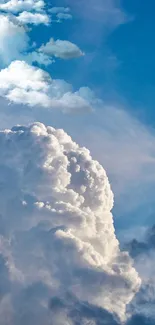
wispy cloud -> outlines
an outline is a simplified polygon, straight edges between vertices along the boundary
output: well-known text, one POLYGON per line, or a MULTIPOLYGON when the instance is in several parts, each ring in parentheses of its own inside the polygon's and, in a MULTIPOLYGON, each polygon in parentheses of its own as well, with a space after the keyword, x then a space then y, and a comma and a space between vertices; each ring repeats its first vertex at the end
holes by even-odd
MULTIPOLYGON (((155 134, 154 130, 150 129, 142 123, 135 117, 131 115, 125 110, 116 106, 110 107, 103 104, 102 109, 98 110, 94 115, 92 124, 88 122, 80 133, 76 135, 80 141, 87 145, 91 150, 96 158, 103 163, 107 170, 113 185, 115 195, 117 204, 119 207, 120 216, 125 213, 130 213, 130 219, 132 213, 136 212, 137 208, 154 202, 154 198, 152 189, 155 183, 155 134), (124 200, 127 200, 128 204, 124 204, 124 200)), ((147 206, 147 211, 142 211, 142 214, 145 219, 150 215, 151 211, 147 206)), ((137 217, 134 221, 135 222, 139 221, 137 217)))
MULTIPOLYGON (((74 2, 70 0, 66 0, 66 4, 69 5, 73 12, 75 12, 77 16, 81 19, 81 26, 86 37, 90 40, 95 43, 100 39, 101 35, 106 34, 114 29, 118 26, 125 23, 128 19, 127 14, 123 10, 119 2, 115 0, 90 0, 89 2, 84 0, 75 0, 74 2), (93 39, 94 34, 97 38, 93 39)), ((77 28, 80 28, 79 24, 77 28)), ((84 37, 84 35, 81 36, 84 37)))
POLYGON ((52 14, 52 21, 60 22, 64 20, 71 20, 73 18, 69 7, 53 7, 49 9, 48 12, 52 14), (55 21, 53 18, 54 15, 55 21))
POLYGON ((75 0, 74 3, 70 0, 66 0, 67 3, 70 3, 70 7, 74 9, 78 14, 79 16, 83 17, 88 20, 98 22, 96 23, 101 23, 108 26, 110 25, 114 26, 125 22, 125 18, 126 16, 119 2, 115 0, 100 0, 94 1, 96 0, 90 0, 89 2, 82 0, 75 0))
POLYGON ((129 22, 131 19, 129 15, 125 11, 122 7, 120 1, 112 0, 92 0, 88 1, 82 0, 65 0, 65 4, 71 8, 71 11, 76 22, 73 26, 70 34, 74 41, 80 44, 86 54, 83 60, 77 63, 78 69, 83 72, 77 76, 73 75, 73 79, 77 82, 83 82, 83 80, 91 81, 94 85, 94 88, 97 80, 97 76, 103 75, 103 80, 106 80, 109 89, 111 86, 112 80, 114 80, 113 73, 120 64, 120 61, 117 57, 116 53, 112 50, 108 44, 107 40, 110 35, 118 28, 129 22), (110 66, 110 73, 108 73, 108 66, 110 66))

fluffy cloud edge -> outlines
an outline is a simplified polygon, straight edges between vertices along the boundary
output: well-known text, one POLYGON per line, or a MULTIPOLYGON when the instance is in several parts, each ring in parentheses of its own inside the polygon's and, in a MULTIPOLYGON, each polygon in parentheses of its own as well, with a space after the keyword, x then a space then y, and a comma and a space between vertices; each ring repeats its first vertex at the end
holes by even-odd
POLYGON ((15 61, 10 64, 10 66, 0 71, 0 96, 7 98, 11 102, 21 104, 26 104, 32 107, 34 106, 38 106, 51 109, 54 108, 59 109, 66 113, 77 112, 91 112, 95 106, 100 104, 100 100, 96 98, 92 91, 88 88, 83 87, 78 90, 74 92, 71 85, 63 80, 53 80, 48 73, 41 69, 33 66, 28 65, 25 61, 15 61))

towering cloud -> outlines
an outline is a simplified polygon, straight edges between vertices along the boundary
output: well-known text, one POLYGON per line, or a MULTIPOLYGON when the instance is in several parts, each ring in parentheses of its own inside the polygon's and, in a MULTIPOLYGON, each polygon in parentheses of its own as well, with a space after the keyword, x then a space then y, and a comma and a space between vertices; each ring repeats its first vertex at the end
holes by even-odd
MULTIPOLYGON (((28 127, 20 126, 0 132, 0 145, 1 149, 0 162, 0 268, 1 293, 0 320, 7 320, 7 325, 18 324, 60 325, 75 324, 107 324, 107 319, 111 320, 110 315, 122 322, 126 317, 126 306, 133 298, 140 285, 140 280, 132 265, 132 261, 127 252, 121 252, 115 234, 111 210, 113 206, 113 195, 105 171, 97 161, 93 161, 87 148, 81 148, 62 130, 57 130, 40 123, 36 123, 28 127)), ((113 324, 118 323, 113 320, 113 324)))

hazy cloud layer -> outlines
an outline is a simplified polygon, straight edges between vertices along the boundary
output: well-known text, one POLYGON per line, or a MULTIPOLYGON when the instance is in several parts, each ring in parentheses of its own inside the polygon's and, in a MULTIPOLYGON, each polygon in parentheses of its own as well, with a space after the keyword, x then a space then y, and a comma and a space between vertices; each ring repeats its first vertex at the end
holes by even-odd
POLYGON ((78 24, 78 30, 77 32, 84 41, 92 44, 95 46, 101 43, 101 37, 103 42, 103 37, 107 35, 108 33, 112 31, 120 25, 125 23, 128 21, 128 17, 121 7, 120 1, 114 0, 90 0, 89 2, 84 0, 75 0, 74 2, 71 0, 65 0, 65 4, 71 8, 72 12, 75 12, 80 19, 80 24, 78 24))
MULTIPOLYGON (((71 20, 73 17, 71 13, 71 11, 69 7, 53 7, 49 9, 48 12, 52 14, 52 18, 54 15, 54 18, 58 19, 57 20, 57 22, 60 22, 64 20, 71 20)), ((52 19, 53 22, 53 17, 52 19)))

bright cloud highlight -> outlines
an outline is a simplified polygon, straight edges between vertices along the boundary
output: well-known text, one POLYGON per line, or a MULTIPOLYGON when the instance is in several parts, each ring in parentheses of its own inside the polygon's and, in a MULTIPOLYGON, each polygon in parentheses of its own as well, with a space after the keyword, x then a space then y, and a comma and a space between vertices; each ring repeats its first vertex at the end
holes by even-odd
POLYGON ((99 101, 94 95, 89 88, 81 88, 77 91, 73 92, 72 86, 63 80, 57 80, 51 79, 50 75, 43 70, 36 67, 32 67, 23 61, 13 61, 9 67, 0 71, 0 95, 6 98, 10 101, 14 103, 22 104, 26 104, 32 107, 37 106, 43 107, 51 109, 54 108, 59 109, 66 113, 79 111, 83 112, 87 111, 91 111, 95 105, 99 104, 99 101))
POLYGON ((11 0, 0 4, 0 10, 13 13, 16 13, 24 11, 30 11, 34 10, 36 11, 40 11, 44 9, 45 4, 43 0, 11 0))
POLYGON ((25 11, 21 12, 17 18, 18 21, 23 24, 32 24, 36 25, 43 24, 48 25, 50 21, 50 20, 47 14, 43 13, 33 13, 25 11))

